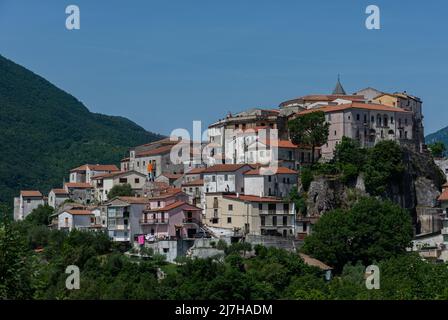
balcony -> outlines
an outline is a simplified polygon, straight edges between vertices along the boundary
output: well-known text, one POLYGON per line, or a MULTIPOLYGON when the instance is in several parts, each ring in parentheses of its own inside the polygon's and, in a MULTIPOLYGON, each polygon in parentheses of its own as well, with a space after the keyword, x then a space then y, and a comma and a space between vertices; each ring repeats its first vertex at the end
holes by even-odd
POLYGON ((201 222, 201 221, 195 218, 185 218, 184 220, 183 218, 183 223, 186 224, 200 224, 201 222))
POLYGON ((141 219, 140 222, 141 225, 146 225, 163 224, 167 224, 169 223, 169 219, 151 219, 147 218, 149 219, 141 219))

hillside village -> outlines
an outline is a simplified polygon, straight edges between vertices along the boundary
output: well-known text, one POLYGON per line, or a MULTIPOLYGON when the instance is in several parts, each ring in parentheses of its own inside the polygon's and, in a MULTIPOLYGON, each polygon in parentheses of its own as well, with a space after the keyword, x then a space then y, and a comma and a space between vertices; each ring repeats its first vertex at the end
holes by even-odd
MULTIPOLYGON (((14 200, 14 220, 23 220, 39 205, 47 204, 55 209, 49 228, 69 231, 75 229, 107 232, 111 240, 130 245, 135 248, 147 247, 165 256, 171 263, 177 256, 188 255, 206 256, 213 253, 213 243, 220 238, 229 243, 243 239, 249 242, 294 249, 312 232, 313 226, 327 209, 319 209, 311 215, 302 214, 290 197, 291 191, 301 190, 301 173, 303 167, 316 161, 323 162, 331 160, 336 146, 345 136, 358 141, 361 147, 370 148, 380 141, 392 140, 418 154, 428 154, 424 139, 422 100, 406 92, 385 93, 370 87, 347 95, 339 79, 331 94, 312 94, 281 102, 276 109, 253 108, 236 114, 228 114, 208 127, 208 141, 199 143, 200 148, 193 147, 187 160, 172 162, 170 155, 174 149, 183 144, 195 145, 193 142, 171 137, 131 148, 127 157, 121 160, 120 167, 114 164, 81 164, 67 173, 69 178, 62 186, 55 186, 46 196, 37 190, 22 190, 14 200), (288 121, 316 111, 322 111, 329 126, 328 142, 321 146, 297 145, 292 142, 288 130, 288 121), (115 186, 129 185, 133 195, 109 197, 109 193, 115 186), (275 164, 276 170, 266 169, 266 163, 275 164)), ((425 256, 447 260, 444 243, 448 240, 448 220, 444 217, 448 203, 448 183, 434 197, 432 207, 420 215, 422 228, 416 236, 413 249, 425 256)), ((321 264, 322 269, 332 269, 321 264)), ((448 175, 448 168, 442 171, 448 175)), ((441 166, 446 162, 439 161, 441 166)))

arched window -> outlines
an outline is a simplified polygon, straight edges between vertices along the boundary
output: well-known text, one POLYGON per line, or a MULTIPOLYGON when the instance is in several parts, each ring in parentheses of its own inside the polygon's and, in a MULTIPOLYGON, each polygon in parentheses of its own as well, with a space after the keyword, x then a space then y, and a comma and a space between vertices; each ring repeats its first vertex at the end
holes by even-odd
POLYGON ((383 124, 384 126, 388 126, 388 116, 386 115, 383 116, 384 121, 383 124))

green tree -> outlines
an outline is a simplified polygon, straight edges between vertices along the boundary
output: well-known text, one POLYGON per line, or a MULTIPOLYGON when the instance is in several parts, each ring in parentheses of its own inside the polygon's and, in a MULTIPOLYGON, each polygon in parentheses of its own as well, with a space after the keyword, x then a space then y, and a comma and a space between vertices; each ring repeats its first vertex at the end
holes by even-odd
POLYGON ((33 271, 32 256, 27 247, 24 237, 20 235, 19 231, 13 227, 12 223, 6 222, 0 226, 0 299, 30 299, 32 296, 32 279, 33 271))
POLYGON ((47 204, 43 205, 40 205, 35 209, 26 217, 26 221, 32 224, 37 225, 48 225, 50 222, 50 216, 54 213, 54 209, 50 206, 47 204))
POLYGON ((413 232, 410 214, 388 200, 382 201, 375 198, 363 198, 349 210, 337 210, 329 212, 323 215, 313 228, 313 233, 305 239, 303 250, 308 253, 334 267, 339 272, 347 262, 355 263, 359 261, 365 264, 389 258, 395 255, 405 252, 405 248, 410 244, 413 232))
POLYGON ((287 201, 290 202, 294 203, 296 213, 300 213, 302 216, 306 216, 307 212, 307 208, 305 196, 304 194, 299 194, 297 187, 292 187, 294 188, 291 188, 290 192, 286 198, 287 201))
POLYGON ((135 193, 134 192, 130 184, 124 184, 120 185, 116 185, 113 187, 111 189, 108 193, 108 199, 112 199, 119 196, 134 196, 135 193))
POLYGON ((326 122, 324 112, 320 111, 316 111, 302 115, 300 115, 296 118, 288 122, 288 126, 290 137, 293 143, 299 145, 304 145, 311 146, 312 151, 311 158, 311 162, 314 163, 315 157, 315 148, 324 144, 327 142, 329 131, 329 123, 326 122))
POLYGON ((373 148, 367 149, 367 159, 363 170, 365 174, 365 179, 366 191, 371 195, 384 195, 389 184, 393 181, 399 180, 401 178, 401 174, 404 172, 403 153, 399 145, 395 141, 387 140, 386 141, 382 141, 376 144, 373 148))
POLYGON ((439 141, 432 144, 429 144, 428 147, 430 150, 433 157, 437 157, 438 158, 443 157, 444 154, 446 150, 446 147, 444 143, 440 141, 439 141))

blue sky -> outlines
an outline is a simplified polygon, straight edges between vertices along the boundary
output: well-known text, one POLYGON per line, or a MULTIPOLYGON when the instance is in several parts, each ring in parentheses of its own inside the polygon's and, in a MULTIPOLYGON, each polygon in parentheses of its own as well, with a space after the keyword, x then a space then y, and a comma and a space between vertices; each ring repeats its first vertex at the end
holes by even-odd
POLYGON ((329 93, 334 87, 338 72, 348 93, 369 86, 385 91, 407 90, 423 99, 425 132, 429 133, 448 125, 447 99, 448 81, 447 1, 384 1, 342 0, 338 1, 188 0, 155 1, 45 0, 34 1, 0 0, 0 54, 32 70, 81 100, 91 111, 128 117, 146 129, 168 135, 174 128, 185 128, 191 131, 193 120, 202 120, 204 127, 227 114, 253 107, 276 107, 281 101, 310 93, 329 93), (65 7, 71 4, 79 5, 81 13, 81 30, 70 31, 65 28, 65 7), (381 8, 381 30, 367 30, 364 25, 366 17, 365 9, 371 3, 381 8))

